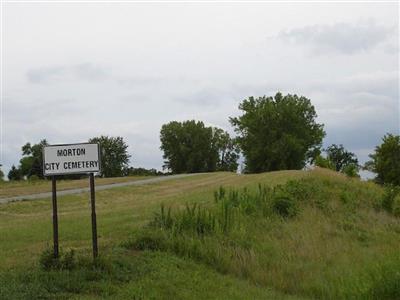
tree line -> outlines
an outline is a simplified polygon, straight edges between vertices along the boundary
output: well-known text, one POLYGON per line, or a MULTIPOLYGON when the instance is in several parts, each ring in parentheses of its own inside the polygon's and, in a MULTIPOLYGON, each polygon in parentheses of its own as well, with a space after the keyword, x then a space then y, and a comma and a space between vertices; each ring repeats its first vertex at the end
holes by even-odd
MULTIPOLYGON (((189 120, 181 122, 175 120, 161 126, 160 139, 164 161, 163 170, 172 173, 189 173, 223 171, 235 172, 238 168, 238 160, 243 154, 244 164, 243 173, 256 173, 280 170, 301 169, 308 165, 314 165, 341 172, 353 177, 357 177, 360 169, 365 169, 376 173, 376 181, 380 183, 388 183, 400 185, 400 135, 386 134, 382 140, 382 144, 376 147, 374 153, 370 155, 371 160, 361 167, 355 154, 346 150, 342 144, 333 144, 322 150, 322 141, 326 135, 323 124, 317 123, 317 113, 309 98, 295 95, 277 93, 272 97, 250 97, 239 103, 240 116, 228 118, 237 136, 232 137, 223 129, 204 125, 203 121, 189 120)), ((101 136, 89 139, 89 142, 99 143, 102 150, 102 176, 109 177, 143 174, 159 175, 160 171, 129 167, 128 147, 122 137, 101 136)), ((29 142, 22 147, 22 157, 18 167, 13 166, 8 175, 10 181, 25 178, 43 178, 42 161, 42 148, 49 144, 43 140, 32 146, 29 142)))

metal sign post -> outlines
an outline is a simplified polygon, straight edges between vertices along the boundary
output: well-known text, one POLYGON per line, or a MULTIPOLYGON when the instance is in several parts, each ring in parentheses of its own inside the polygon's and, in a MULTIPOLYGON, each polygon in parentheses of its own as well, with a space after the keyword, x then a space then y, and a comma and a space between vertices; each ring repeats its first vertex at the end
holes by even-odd
POLYGON ((53 238, 54 258, 58 259, 59 255, 59 251, 58 234, 58 223, 57 208, 57 204, 56 185, 56 180, 55 176, 52 176, 52 197, 53 217, 53 238))
POLYGON ((98 144, 88 143, 82 143, 78 144, 49 145, 43 148, 43 170, 44 176, 51 176, 52 180, 52 195, 53 217, 53 232, 54 254, 54 258, 59 258, 58 227, 57 204, 56 177, 58 175, 77 174, 89 174, 90 182, 91 215, 92 229, 92 236, 93 256, 95 260, 98 256, 97 227, 95 205, 95 193, 94 172, 101 172, 100 148, 98 144))
POLYGON ((96 213, 95 208, 95 193, 94 174, 90 172, 90 188, 91 208, 92 230, 92 238, 93 254, 93 258, 96 259, 98 255, 97 233, 96 213))

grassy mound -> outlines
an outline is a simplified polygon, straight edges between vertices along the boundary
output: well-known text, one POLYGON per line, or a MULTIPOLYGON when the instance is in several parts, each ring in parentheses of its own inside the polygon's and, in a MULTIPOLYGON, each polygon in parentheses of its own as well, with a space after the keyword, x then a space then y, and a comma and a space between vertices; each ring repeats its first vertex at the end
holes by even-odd
POLYGON ((205 264, 222 274, 229 274, 261 286, 270 287, 286 294, 298 295, 315 298, 334 299, 352 298, 367 299, 400 299, 400 255, 398 251, 400 232, 400 221, 385 211, 386 197, 375 185, 332 175, 320 176, 311 175, 299 180, 293 180, 273 188, 260 184, 256 187, 239 189, 226 189, 222 187, 215 191, 213 200, 202 204, 193 203, 181 208, 172 209, 162 206, 150 223, 137 233, 125 246, 132 249, 167 252, 205 264))
POLYGON ((399 190, 394 188, 383 189, 375 184, 347 178, 331 171, 318 169, 310 172, 287 171, 248 175, 221 173, 206 174, 144 187, 127 187, 97 193, 100 249, 101 258, 93 264, 90 255, 90 230, 89 209, 82 211, 87 202, 87 195, 72 195, 60 198, 60 214, 61 246, 75 250, 64 252, 59 261, 54 261, 50 251, 42 251, 51 238, 51 208, 48 200, 7 204, 0 207, 0 235, 3 239, 0 245, 0 299, 255 299, 400 299, 400 245, 399 190))

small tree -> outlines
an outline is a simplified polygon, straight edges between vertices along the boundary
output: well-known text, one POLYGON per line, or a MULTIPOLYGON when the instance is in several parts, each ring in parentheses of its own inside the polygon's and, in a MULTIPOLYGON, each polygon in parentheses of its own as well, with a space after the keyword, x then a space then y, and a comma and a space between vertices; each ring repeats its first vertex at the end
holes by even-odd
POLYGON ((358 165, 358 160, 355 155, 355 154, 346 150, 342 144, 339 145, 333 144, 332 145, 326 148, 325 151, 327 154, 327 159, 333 163, 334 167, 334 169, 338 172, 343 172, 345 167, 349 165, 358 165))
POLYGON ((17 180, 21 180, 23 177, 19 169, 17 168, 13 165, 10 170, 8 174, 8 179, 11 181, 17 180))
POLYGON ((326 158, 319 154, 316 158, 314 162, 315 165, 323 168, 327 168, 335 171, 343 173, 350 177, 359 177, 359 169, 358 160, 354 153, 348 151, 341 145, 332 144, 331 146, 327 147, 324 151, 326 154, 326 158))
POLYGON ((48 142, 44 139, 37 144, 31 145, 28 141, 22 148, 22 152, 23 156, 20 161, 20 165, 19 168, 21 176, 31 177, 31 176, 35 175, 39 178, 44 178, 43 173, 43 159, 42 155, 43 151, 43 147, 47 146, 48 142))
POLYGON ((377 174, 376 178, 375 178, 378 183, 387 184, 400 185, 400 135, 386 134, 382 140, 382 144, 375 148, 375 153, 368 155, 372 159, 365 164, 364 168, 377 174))
POLYGON ((130 156, 127 151, 128 145, 124 141, 122 137, 117 137, 102 136, 89 139, 89 143, 97 143, 100 145, 101 153, 101 159, 102 177, 112 177, 123 176, 125 171, 128 167, 129 160, 130 156))

